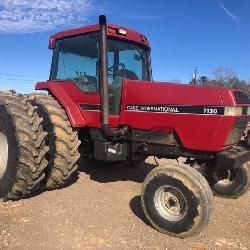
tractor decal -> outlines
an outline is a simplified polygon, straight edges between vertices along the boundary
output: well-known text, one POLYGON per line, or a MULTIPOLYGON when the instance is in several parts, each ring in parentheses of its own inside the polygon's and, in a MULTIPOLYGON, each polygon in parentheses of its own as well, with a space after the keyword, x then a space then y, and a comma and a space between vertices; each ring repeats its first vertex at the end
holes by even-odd
POLYGON ((169 113, 190 114, 195 114, 216 115, 224 115, 224 113, 225 107, 221 106, 194 106, 166 105, 149 105, 145 104, 145 105, 132 104, 128 104, 127 106, 126 104, 126 111, 145 112, 169 113))

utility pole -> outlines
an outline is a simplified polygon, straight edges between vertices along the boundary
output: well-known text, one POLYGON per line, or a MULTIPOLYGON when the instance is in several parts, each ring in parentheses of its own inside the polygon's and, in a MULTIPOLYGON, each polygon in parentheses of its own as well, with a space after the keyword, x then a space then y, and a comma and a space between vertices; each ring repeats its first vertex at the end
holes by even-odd
POLYGON ((198 71, 197 67, 195 67, 193 77, 193 84, 196 85, 197 85, 197 69, 198 71))

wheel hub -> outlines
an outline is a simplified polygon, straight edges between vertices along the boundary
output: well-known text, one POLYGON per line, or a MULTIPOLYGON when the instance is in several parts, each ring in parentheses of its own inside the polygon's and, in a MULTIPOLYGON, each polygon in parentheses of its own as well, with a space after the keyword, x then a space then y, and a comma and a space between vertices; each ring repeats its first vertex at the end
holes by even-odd
POLYGON ((170 221, 178 221, 182 219, 185 215, 187 211, 187 201, 186 199, 180 190, 175 187, 169 186, 165 186, 161 187, 156 191, 154 199, 155 204, 156 208, 161 216, 166 219, 170 221))
POLYGON ((8 157, 8 143, 6 135, 5 135, 1 129, 1 126, 0 129, 0 179, 3 176, 5 171, 7 167, 8 157))
POLYGON ((214 172, 214 177, 217 183, 219 183, 221 185, 225 186, 230 185, 234 182, 235 182, 237 175, 236 171, 234 169, 230 170, 228 169, 226 170, 220 170, 220 171, 218 170, 214 172))

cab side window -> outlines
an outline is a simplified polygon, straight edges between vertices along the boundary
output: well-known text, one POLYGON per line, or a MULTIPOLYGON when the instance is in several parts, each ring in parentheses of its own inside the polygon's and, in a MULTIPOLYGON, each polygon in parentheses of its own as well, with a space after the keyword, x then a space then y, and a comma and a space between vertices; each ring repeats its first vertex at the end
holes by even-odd
POLYGON ((71 81, 81 90, 85 92, 99 92, 98 79, 98 38, 97 34, 87 34, 89 35, 80 36, 57 41, 54 55, 55 59, 55 65, 53 65, 51 80, 60 80, 71 81))

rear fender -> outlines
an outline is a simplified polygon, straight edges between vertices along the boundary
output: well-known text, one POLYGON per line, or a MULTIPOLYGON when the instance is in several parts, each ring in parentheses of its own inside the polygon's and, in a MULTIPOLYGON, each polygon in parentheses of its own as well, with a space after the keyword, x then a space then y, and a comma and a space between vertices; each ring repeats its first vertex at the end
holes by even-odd
POLYGON ((36 85, 35 89, 38 90, 45 90, 52 94, 55 99, 60 103, 65 110, 67 114, 72 127, 85 127, 86 123, 84 118, 81 113, 80 109, 76 103, 70 98, 70 96, 60 84, 55 83, 51 82, 47 81, 49 82, 38 82, 36 85))

